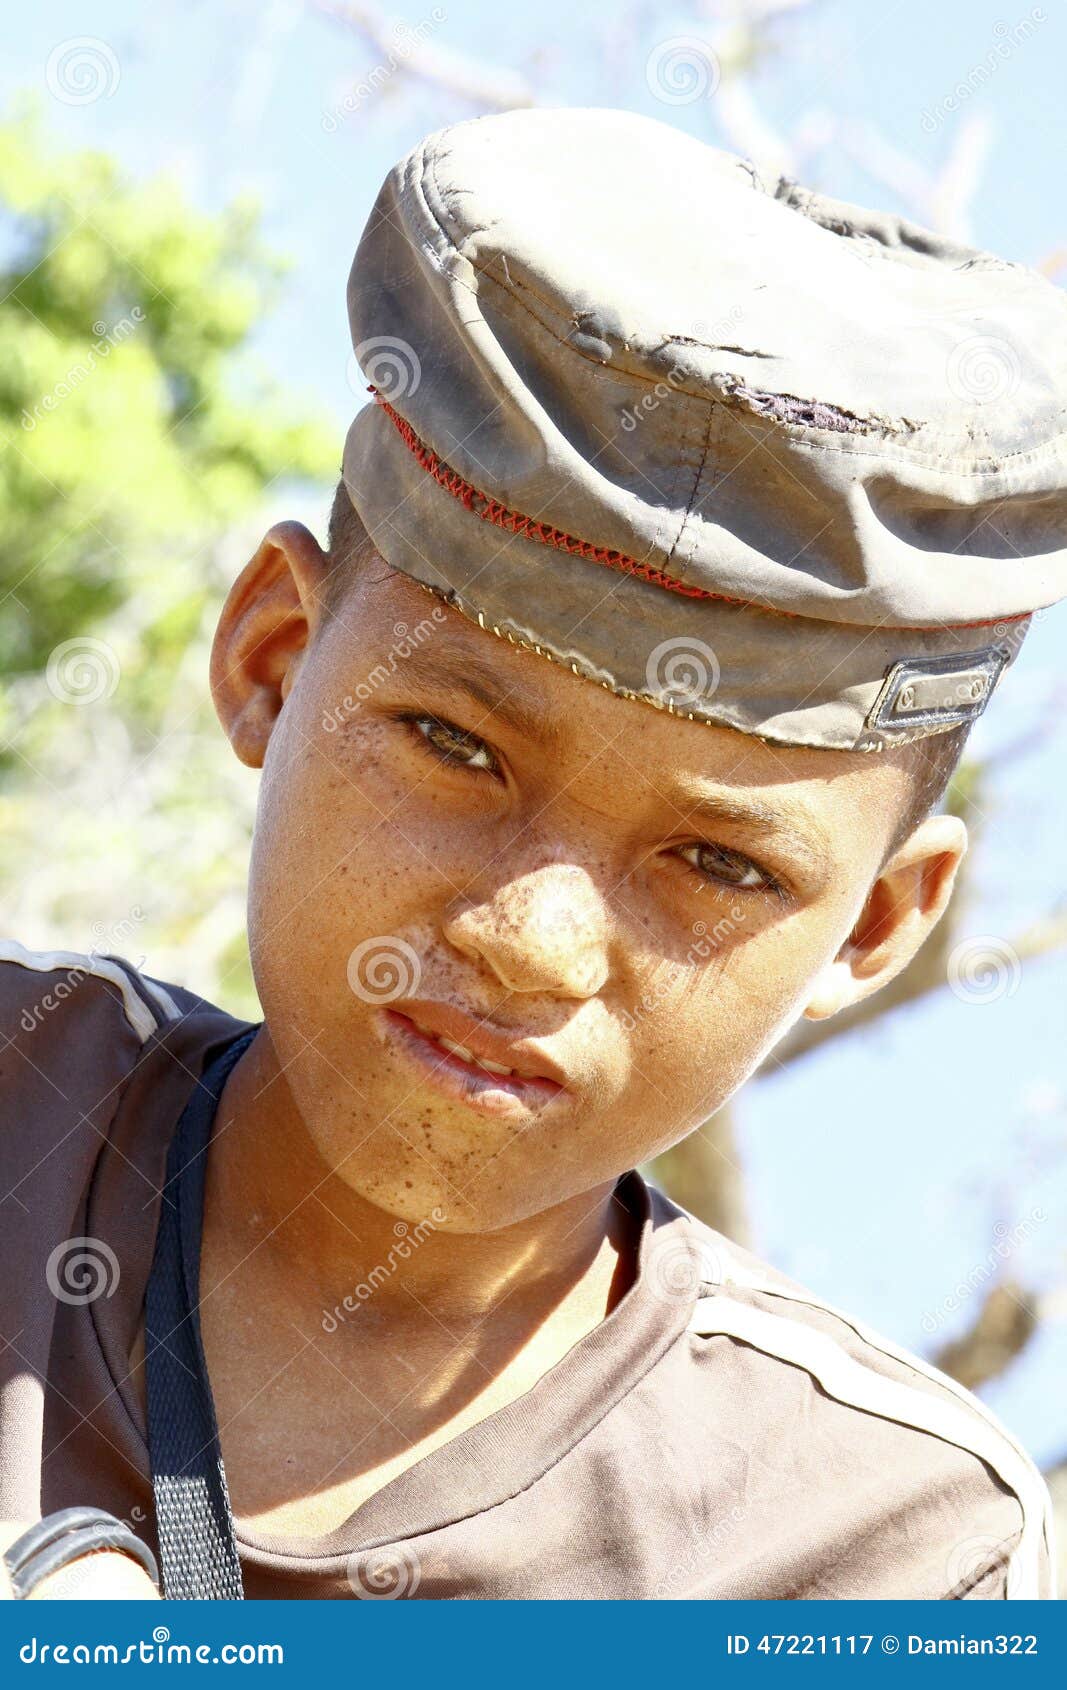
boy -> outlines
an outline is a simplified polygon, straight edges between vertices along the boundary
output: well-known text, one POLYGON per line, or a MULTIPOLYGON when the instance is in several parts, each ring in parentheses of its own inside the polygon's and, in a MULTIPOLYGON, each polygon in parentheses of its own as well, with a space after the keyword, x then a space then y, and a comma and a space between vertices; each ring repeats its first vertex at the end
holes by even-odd
POLYGON ((236 756, 263 772, 249 887, 250 946, 264 1022, 246 1023, 115 958, 3 951, 4 1079, 0 1515, 13 1523, 83 1502, 138 1522, 171 1597, 1045 1597, 1051 1594, 1047 1493, 1031 1462, 974 1397, 692 1219, 634 1171, 712 1116, 800 1016, 825 1017, 879 989, 908 963, 944 911, 967 840, 963 823, 931 810, 1034 611, 1065 592, 1064 299, 1041 276, 894 218, 834 202, 625 111, 538 110, 479 119, 430 136, 389 174, 360 243, 348 288, 353 344, 374 396, 350 429, 326 552, 295 522, 273 528, 228 595, 212 652, 212 695, 236 756), (990 407, 966 392, 976 339, 1015 373, 990 407), (33 1009, 67 975, 79 983, 44 1016, 33 1009))

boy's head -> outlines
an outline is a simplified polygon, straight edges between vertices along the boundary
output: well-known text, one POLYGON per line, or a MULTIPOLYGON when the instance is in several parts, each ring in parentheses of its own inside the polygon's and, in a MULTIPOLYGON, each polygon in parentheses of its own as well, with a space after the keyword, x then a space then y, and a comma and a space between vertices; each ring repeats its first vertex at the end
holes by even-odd
POLYGON ((826 1016, 876 990, 906 964, 942 911, 966 844, 963 823, 943 815, 921 821, 893 848, 925 779, 916 744, 879 754, 772 745, 736 730, 678 718, 614 694, 481 629, 370 551, 338 561, 296 523, 271 531, 228 601, 215 645, 215 699, 239 757, 264 769, 251 872, 249 924, 254 973, 278 1065, 324 1161, 365 1197, 412 1223, 439 1209, 455 1231, 492 1231, 606 1181, 684 1137, 727 1099, 799 1015, 826 1016), (566 1083, 561 1093, 480 1102, 443 1091, 412 1056, 399 1015, 442 1028, 440 1005, 456 1007, 486 1032, 536 1045, 509 1063, 566 1083))
POLYGON ((351 429, 326 552, 299 523, 273 528, 231 592, 216 636, 212 681, 219 714, 241 760, 264 769, 250 881, 250 937, 255 975, 280 1076, 324 1161, 363 1196, 408 1221, 442 1210, 454 1232, 492 1231, 596 1187, 682 1138, 725 1102, 800 1015, 822 1018, 876 991, 906 965, 944 910, 967 840, 961 820, 930 814, 1034 607, 1063 591, 1048 540, 1067 478, 1039 381, 987 414, 952 393, 952 350, 982 323, 1004 332, 1026 370, 1058 308, 1042 279, 903 223, 760 180, 749 166, 630 113, 505 113, 431 137, 390 175, 360 246, 348 291, 356 351, 378 391, 351 429), (479 1076, 426 1039, 421 1026, 519 1073, 479 1076), (1015 424, 1034 448, 1003 469, 1001 433, 1015 424))

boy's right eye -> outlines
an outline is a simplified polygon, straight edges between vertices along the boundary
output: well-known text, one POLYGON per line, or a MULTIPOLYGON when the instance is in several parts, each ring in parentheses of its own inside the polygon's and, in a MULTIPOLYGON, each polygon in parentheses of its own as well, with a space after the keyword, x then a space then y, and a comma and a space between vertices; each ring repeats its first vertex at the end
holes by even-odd
POLYGON ((411 727, 414 742, 420 749, 437 760, 464 770, 497 773, 499 767, 489 746, 478 736, 443 718, 424 712, 401 712, 393 718, 411 727), (463 755, 464 748, 474 753, 470 758, 463 755))

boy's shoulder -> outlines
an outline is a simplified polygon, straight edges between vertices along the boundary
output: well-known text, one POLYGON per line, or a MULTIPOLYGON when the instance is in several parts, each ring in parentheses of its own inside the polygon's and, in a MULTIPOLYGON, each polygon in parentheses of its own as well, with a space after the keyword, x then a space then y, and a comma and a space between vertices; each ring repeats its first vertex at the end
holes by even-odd
POLYGON ((101 1014, 117 1028, 123 1023, 138 1046, 163 1022, 182 1013, 175 989, 146 976, 125 959, 109 953, 81 952, 66 949, 34 950, 9 937, 0 937, 0 1014, 7 1039, 12 1039, 16 1027, 27 1035, 46 1030, 57 1011, 68 1035, 80 1021, 91 1027, 94 1013, 101 1014), (112 1004, 121 1012, 117 1019, 112 1013, 112 1004), (70 1013, 73 1005, 79 1013, 70 1013))
POLYGON ((64 1142, 79 1128, 104 1138, 128 1085, 150 1067, 154 1075, 165 1069, 192 1085, 202 1065, 201 1054, 248 1025, 180 986, 158 981, 121 956, 61 949, 34 951, 13 938, 0 938, 0 1150, 7 1173, 9 1156, 21 1145, 27 1154, 64 1142))
MULTIPOLYGON (((931 1547, 926 1579, 944 1586, 928 1594, 945 1596, 1047 1597, 1053 1594, 1054 1543, 1051 1504, 1045 1480, 1019 1443, 980 1399, 946 1374, 722 1235, 656 1190, 653 1201, 666 1228, 663 1250, 678 1249, 667 1241, 681 1223, 700 1283, 688 1330, 696 1367, 721 1376, 723 1346, 742 1356, 746 1414, 778 1439, 781 1478, 802 1474, 843 1535, 855 1543, 877 1535, 881 1522, 886 1537, 931 1547)), ((719 1412, 718 1390, 709 1393, 719 1412)))

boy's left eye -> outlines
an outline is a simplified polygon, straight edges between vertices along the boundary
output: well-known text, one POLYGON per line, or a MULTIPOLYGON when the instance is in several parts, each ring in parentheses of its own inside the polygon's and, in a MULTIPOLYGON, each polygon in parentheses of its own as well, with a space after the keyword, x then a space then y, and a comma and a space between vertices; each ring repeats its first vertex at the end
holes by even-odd
POLYGON ((408 724, 415 730, 416 742, 419 747, 440 761, 465 769, 495 772, 498 766, 489 746, 477 736, 444 719, 429 713, 400 713, 397 719, 408 724), (470 758, 457 753, 457 745, 461 750, 473 748, 475 755, 470 758))
POLYGON ((699 860, 691 865, 703 880, 747 891, 772 891, 779 895, 783 894, 783 889, 775 877, 746 855, 723 846, 706 842, 698 842, 681 848, 679 854, 694 852, 699 860))

